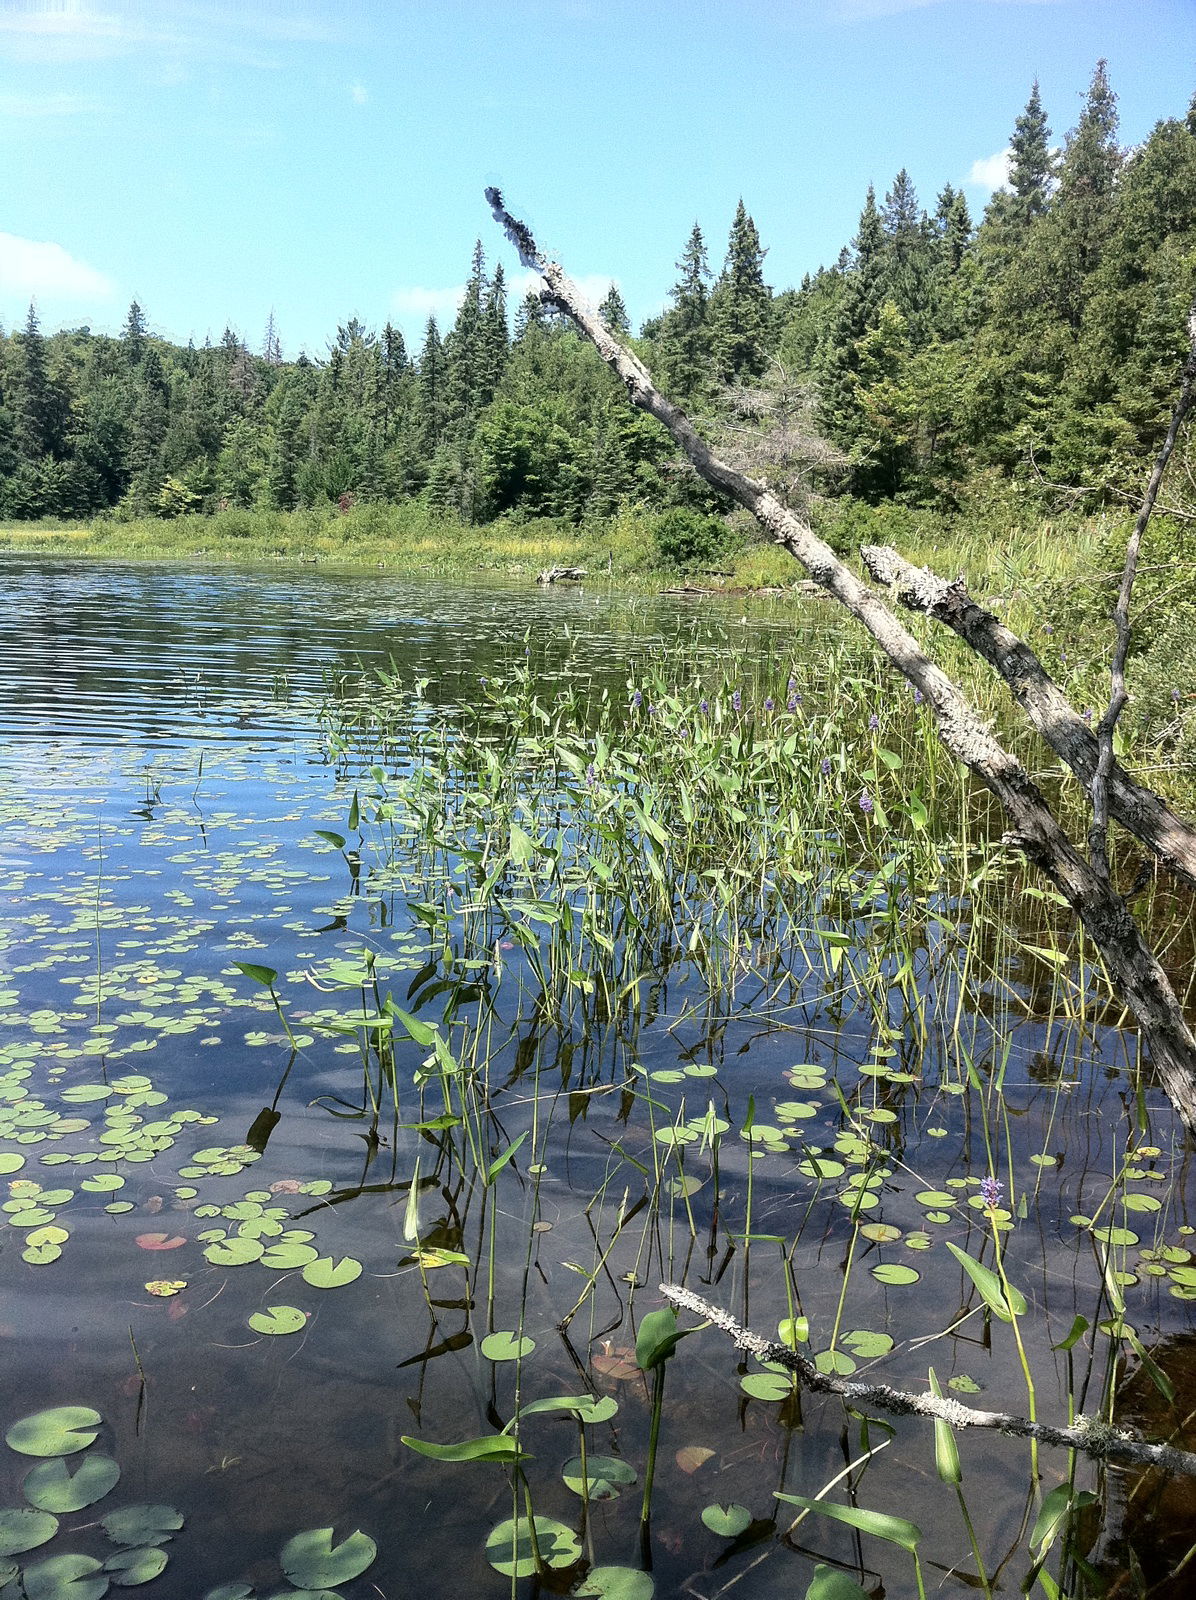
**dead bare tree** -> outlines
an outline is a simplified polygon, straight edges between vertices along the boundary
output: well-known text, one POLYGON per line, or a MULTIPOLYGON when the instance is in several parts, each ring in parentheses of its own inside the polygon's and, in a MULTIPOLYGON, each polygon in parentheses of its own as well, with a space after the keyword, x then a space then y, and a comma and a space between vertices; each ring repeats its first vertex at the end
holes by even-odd
MULTIPOLYGON (((1196 1040, 1166 974, 1100 862, 1090 862, 1063 829, 1021 763, 997 741, 961 690, 926 653, 877 593, 853 574, 799 514, 785 507, 766 486, 716 456, 685 415, 657 390, 644 364, 611 334, 560 266, 541 252, 529 229, 506 209, 499 191, 489 188, 485 194, 495 217, 526 266, 542 274, 542 298, 571 320, 625 385, 630 403, 661 421, 704 480, 749 510, 768 536, 797 559, 811 577, 860 622, 933 710, 940 739, 999 799, 1012 826, 1005 838, 1052 881, 1091 937, 1116 988, 1134 1016, 1154 1068, 1179 1117, 1196 1133, 1196 1040)), ((1033 679, 1043 707, 1040 732, 1052 728, 1080 761, 1090 754, 1092 780, 1103 767, 1111 815, 1165 859, 1164 842, 1176 869, 1196 881, 1196 831, 1146 791, 1155 805, 1127 804, 1135 795, 1113 780, 1119 770, 1102 746, 1093 751, 1076 739, 1068 714, 1075 715, 1057 687, 1058 702, 1044 689, 1050 678, 1025 645, 1009 659, 1022 663, 1017 682, 1033 679)), ((1191 398, 1190 371, 1196 378, 1196 316, 1193 312, 1193 354, 1185 373, 1185 393, 1191 398)), ((994 636, 987 624, 976 636, 994 636)))

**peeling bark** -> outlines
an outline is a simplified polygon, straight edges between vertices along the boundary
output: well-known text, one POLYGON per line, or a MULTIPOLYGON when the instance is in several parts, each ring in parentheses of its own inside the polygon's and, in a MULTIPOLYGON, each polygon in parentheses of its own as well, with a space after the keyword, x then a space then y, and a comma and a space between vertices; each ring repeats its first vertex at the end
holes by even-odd
POLYGON ((1172 1446, 1141 1441, 1101 1423, 1079 1419, 1070 1427, 1058 1427, 1005 1413, 984 1411, 929 1392, 918 1394, 897 1390, 886 1384, 863 1383, 820 1371, 811 1360, 790 1347, 772 1341, 742 1326, 730 1314, 681 1285, 660 1284, 661 1294, 674 1306, 698 1314, 728 1335, 739 1349, 752 1353, 760 1360, 784 1365, 810 1391, 840 1396, 854 1407, 883 1410, 895 1415, 937 1418, 956 1428, 972 1427, 991 1430, 1081 1452, 1092 1458, 1145 1468, 1154 1467, 1173 1474, 1196 1475, 1196 1454, 1172 1446))
POLYGON ((877 593, 855 576, 800 516, 783 506, 761 482, 742 474, 715 456, 685 415, 657 390, 644 364, 611 333, 560 266, 541 253, 528 227, 508 212, 498 189, 485 192, 496 220, 516 248, 524 265, 539 271, 545 282, 541 297, 568 317, 625 385, 630 403, 661 421, 705 481, 746 507, 773 541, 793 555, 811 577, 859 621, 932 708, 942 743, 996 794, 1013 826, 1008 839, 1055 884, 1091 937, 1113 981, 1134 1016, 1162 1086, 1188 1129, 1196 1133, 1196 1040, 1167 977, 1114 886, 1073 845, 1021 763, 996 740, 962 692, 930 658, 877 593))
MULTIPOLYGON (((1097 772, 1099 752, 1098 739, 1077 713, 1029 645, 971 597, 961 579, 949 582, 927 570, 916 568, 888 546, 864 546, 859 555, 873 577, 893 590, 901 604, 947 625, 998 672, 1038 732, 1084 784, 1091 787, 1097 772)), ((1156 794, 1136 782, 1114 758, 1108 774, 1109 813, 1178 876, 1196 886, 1196 828, 1170 810, 1156 794)))

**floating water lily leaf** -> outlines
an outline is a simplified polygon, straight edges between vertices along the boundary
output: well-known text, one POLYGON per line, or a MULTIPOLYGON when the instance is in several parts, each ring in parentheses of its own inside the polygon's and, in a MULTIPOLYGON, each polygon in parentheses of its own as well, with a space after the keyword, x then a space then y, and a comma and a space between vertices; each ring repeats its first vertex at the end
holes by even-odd
POLYGON ((572 1593, 579 1597, 599 1597, 603 1600, 651 1600, 654 1590, 654 1583, 651 1575, 638 1569, 619 1566, 598 1566, 591 1569, 582 1582, 572 1593))
POLYGON ((242 1583, 233 1583, 219 1586, 215 1589, 208 1591, 202 1600, 253 1600, 254 1592, 252 1586, 242 1583))
POLYGON ((269 1306, 265 1311, 251 1314, 248 1320, 249 1326, 258 1333, 269 1335, 284 1335, 296 1333, 306 1325, 307 1317, 303 1311, 292 1306, 269 1306))
POLYGON ((100 1413, 86 1406, 64 1406, 40 1411, 13 1424, 4 1436, 9 1447, 22 1454, 44 1457, 68 1455, 85 1448, 93 1443, 102 1420, 100 1413))
POLYGON ((136 1237, 136 1244, 144 1250, 157 1251, 173 1250, 186 1244, 187 1240, 181 1236, 172 1236, 165 1233, 144 1233, 136 1237))
POLYGON ((843 1344, 856 1355, 863 1359, 874 1359, 888 1354, 893 1348, 894 1340, 886 1334, 865 1330, 854 1330, 841 1336, 843 1344))
POLYGON ((806 1592, 805 1600, 871 1600, 871 1595, 845 1573, 824 1564, 817 1564, 814 1576, 806 1592))
POLYGON ((694 1446, 686 1446, 676 1452, 675 1458, 679 1467, 688 1474, 692 1474, 714 1456, 715 1452, 708 1447, 694 1446))
POLYGON ((0 1175, 14 1173, 25 1166, 25 1158, 14 1151, 0 1152, 0 1175))
POLYGON ((895 1242, 901 1238, 901 1230, 891 1224, 879 1223, 869 1223, 861 1226, 859 1231, 862 1236, 874 1242, 883 1243, 895 1242))
POLYGON ((338 1591, 323 1589, 306 1589, 290 1589, 278 1592, 268 1598, 268 1600, 344 1600, 338 1591))
POLYGON ((486 1336, 481 1342, 480 1349, 483 1356, 492 1361, 497 1362, 516 1360, 528 1355, 536 1348, 535 1341, 528 1337, 519 1337, 517 1333, 500 1331, 486 1336))
POLYGON ((590 1454, 587 1459, 584 1477, 580 1457, 574 1457, 561 1469, 564 1484, 574 1493, 582 1497, 588 1482, 588 1497, 595 1500, 613 1499, 618 1496, 623 1487, 636 1481, 636 1472, 628 1463, 618 1458, 590 1454))
POLYGON ((260 1258, 261 1265, 276 1270, 291 1270, 300 1268, 315 1262, 319 1253, 309 1245, 301 1243, 288 1244, 282 1243, 266 1249, 260 1258))
POLYGON ((113 1543, 131 1546, 155 1546, 168 1542, 174 1532, 182 1528, 184 1521, 183 1515, 173 1507, 165 1504, 135 1504, 110 1513, 100 1520, 105 1532, 113 1543))
POLYGON ((101 1562, 89 1556, 78 1554, 61 1554, 25 1568, 21 1579, 27 1600, 101 1600, 109 1586, 109 1578, 103 1573, 101 1562))
POLYGON ((184 1280, 153 1280, 145 1284, 145 1289, 152 1295, 159 1298, 171 1298, 186 1289, 188 1283, 184 1280))
MULTIPOLYGON (((536 1561, 529 1526, 525 1518, 505 1520, 492 1530, 486 1541, 486 1556, 491 1565, 502 1574, 519 1578, 530 1577, 536 1570, 536 1561)), ((573 1565, 581 1556, 581 1544, 575 1532, 561 1523, 549 1518, 536 1516, 534 1520, 535 1537, 542 1563, 551 1568, 560 1569, 573 1565)))
POLYGON ((880 1282, 890 1285, 905 1285, 918 1281, 920 1274, 914 1268, 898 1263, 882 1263, 871 1268, 872 1275, 880 1282))
POLYGON ((845 1351, 836 1348, 819 1351, 813 1356, 817 1371, 827 1374, 849 1375, 855 1372, 857 1364, 845 1351))
POLYGON ((113 1553, 104 1563, 103 1570, 110 1575, 113 1583, 121 1587, 130 1587, 146 1583, 157 1577, 164 1571, 169 1559, 166 1551, 155 1547, 139 1547, 113 1553))
POLYGON ((204 1256, 209 1262, 221 1266, 232 1266, 248 1264, 260 1260, 265 1248, 259 1239, 237 1237, 213 1242, 205 1247, 204 1256))
POLYGON ((701 1514, 702 1523, 712 1532, 720 1537, 729 1538, 736 1538, 749 1527, 753 1519, 750 1511, 742 1505, 732 1504, 712 1504, 705 1507, 701 1514))
POLYGON ((338 1545, 333 1545, 333 1528, 327 1527, 303 1531, 289 1540, 280 1553, 280 1563, 287 1577, 298 1587, 319 1588, 346 1583, 364 1572, 377 1556, 376 1542, 361 1530, 355 1530, 338 1545))
POLYGON ((792 1380, 783 1374, 772 1372, 761 1372, 746 1375, 740 1379, 740 1387, 748 1396, 764 1401, 782 1401, 790 1395, 793 1387, 792 1380))
POLYGON ((80 1510, 98 1501, 111 1491, 121 1476, 118 1463, 107 1456, 96 1454, 85 1457, 73 1474, 65 1461, 60 1458, 45 1461, 31 1468, 22 1482, 22 1492, 30 1504, 44 1511, 61 1514, 80 1510))
POLYGON ((22 1553, 41 1546, 55 1536, 59 1526, 57 1517, 45 1510, 22 1508, 0 1508, 0 1557, 22 1553))
POLYGON ((361 1262, 351 1257, 345 1257, 336 1263, 331 1255, 310 1261, 303 1267, 302 1275, 305 1282, 314 1287, 322 1289, 332 1289, 344 1286, 356 1280, 363 1271, 361 1262))

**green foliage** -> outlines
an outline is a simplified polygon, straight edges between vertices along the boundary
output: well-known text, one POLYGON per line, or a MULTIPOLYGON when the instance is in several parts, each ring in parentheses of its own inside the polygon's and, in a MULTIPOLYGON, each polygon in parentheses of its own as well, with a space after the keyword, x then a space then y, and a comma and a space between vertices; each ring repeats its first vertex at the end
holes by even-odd
POLYGON ((698 571, 716 564, 742 546, 739 534, 723 520, 681 508, 675 508, 658 515, 653 526, 653 537, 661 564, 684 573, 698 571))

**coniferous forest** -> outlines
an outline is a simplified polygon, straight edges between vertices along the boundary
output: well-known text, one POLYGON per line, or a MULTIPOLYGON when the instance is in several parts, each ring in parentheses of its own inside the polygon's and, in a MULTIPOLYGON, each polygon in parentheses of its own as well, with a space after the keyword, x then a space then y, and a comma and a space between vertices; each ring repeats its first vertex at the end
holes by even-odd
MULTIPOLYGON (((952 513, 982 484, 1020 480, 1069 492, 1093 509, 1136 487, 1164 432, 1185 344, 1185 315, 1196 265, 1196 103, 1130 150, 1119 145, 1117 102, 1102 61, 1096 68, 1077 125, 1059 137, 1035 87, 1013 127, 1010 181, 975 219, 962 192, 949 185, 928 204, 906 170, 863 197, 857 233, 834 262, 789 289, 769 285, 765 243, 741 200, 723 254, 696 224, 681 249, 667 310, 634 334, 617 288, 600 308, 606 323, 631 340, 664 389, 782 489, 855 503, 893 502, 952 513)), ((272 320, 256 350, 230 326, 216 345, 182 347, 150 334, 149 309, 132 304, 120 337, 94 335, 85 327, 45 335, 33 305, 24 324, 0 339, 0 513, 12 519, 166 516, 240 507, 277 509, 419 498, 428 511, 468 522, 549 516, 580 524, 631 505, 719 510, 652 420, 634 412, 591 348, 533 296, 510 308, 502 270, 476 245, 456 321, 442 329, 430 318, 418 350, 389 322, 378 332, 353 317, 338 327, 325 352, 288 355, 272 320)))

